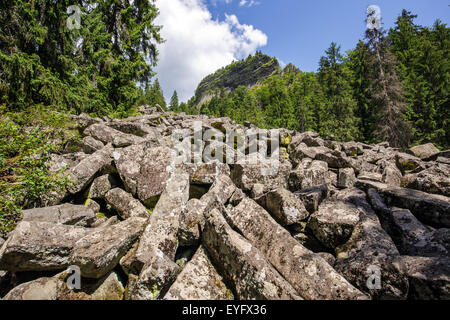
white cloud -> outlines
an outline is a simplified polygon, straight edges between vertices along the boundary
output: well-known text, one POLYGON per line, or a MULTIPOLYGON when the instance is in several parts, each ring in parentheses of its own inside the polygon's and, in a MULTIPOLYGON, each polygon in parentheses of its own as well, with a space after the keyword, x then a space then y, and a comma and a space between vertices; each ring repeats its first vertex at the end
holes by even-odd
MULTIPOLYGON (((242 0, 239 2, 239 6, 241 7, 245 6, 250 7, 255 6, 260 4, 261 3, 255 0, 242 0)), ((232 0, 227 0, 230 1, 232 0)))
POLYGON ((225 21, 213 20, 210 12, 201 0, 157 0, 156 4, 161 12, 155 23, 163 26, 161 33, 166 42, 158 46, 160 52, 158 64, 156 70, 158 78, 163 88, 166 99, 170 99, 172 93, 175 88, 181 100, 185 101, 192 96, 198 83, 207 75, 228 64, 235 60, 240 59, 256 51, 256 49, 267 44, 267 36, 261 31, 250 25, 241 24, 235 15, 225 15, 225 21))

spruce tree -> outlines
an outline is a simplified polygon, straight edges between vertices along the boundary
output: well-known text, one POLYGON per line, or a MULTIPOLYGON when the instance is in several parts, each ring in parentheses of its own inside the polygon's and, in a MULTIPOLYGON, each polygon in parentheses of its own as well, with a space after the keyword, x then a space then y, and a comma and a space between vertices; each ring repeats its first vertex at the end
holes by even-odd
POLYGON ((356 103, 354 98, 352 89, 350 85, 351 73, 348 67, 344 63, 344 58, 340 52, 340 47, 336 43, 332 42, 329 48, 324 52, 327 54, 320 59, 320 66, 318 75, 325 97, 325 105, 320 116, 321 120, 319 133, 324 136, 332 134, 338 139, 343 140, 351 140, 359 138, 358 127, 358 120, 355 115, 356 103))
POLYGON ((169 106, 170 110, 174 111, 178 111, 179 105, 178 95, 176 90, 174 90, 172 97, 171 97, 169 106))
POLYGON ((410 140, 410 125, 404 120, 407 107, 403 94, 404 94, 402 84, 398 77, 396 70, 397 62, 390 50, 388 41, 383 29, 367 29, 366 34, 367 43, 372 53, 371 59, 373 80, 371 91, 372 100, 374 104, 378 109, 378 120, 376 128, 376 135, 379 139, 388 141, 392 147, 408 147, 410 140))

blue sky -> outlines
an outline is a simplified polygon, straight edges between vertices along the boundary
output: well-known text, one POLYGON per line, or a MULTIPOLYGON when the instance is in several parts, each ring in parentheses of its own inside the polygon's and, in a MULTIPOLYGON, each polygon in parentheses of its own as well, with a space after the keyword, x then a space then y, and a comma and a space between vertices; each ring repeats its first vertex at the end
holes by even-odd
POLYGON ((316 71, 319 60, 332 41, 336 42, 342 46, 343 51, 354 48, 358 40, 364 38, 365 26, 365 11, 369 5, 374 4, 381 8, 383 22, 386 29, 393 27, 396 20, 402 9, 406 9, 418 15, 416 22, 421 25, 431 26, 437 18, 448 24, 450 19, 450 1, 438 0, 382 0, 372 1, 350 0, 335 1, 325 0, 306 1, 298 0, 258 0, 259 4, 250 7, 244 6, 239 6, 239 0, 232 1, 228 4, 224 1, 208 1, 208 6, 214 18, 221 20, 225 14, 235 14, 241 23, 249 24, 265 33, 268 37, 267 45, 259 49, 268 55, 274 56, 286 63, 291 62, 305 71, 316 71))
POLYGON ((319 60, 332 41, 341 45, 343 51, 354 48, 358 40, 363 38, 366 26, 364 21, 366 8, 370 5, 378 5, 381 9, 381 14, 384 27, 388 29, 393 26, 403 7, 417 15, 416 23, 425 26, 431 26, 437 18, 450 25, 450 1, 438 0, 379 0, 375 1, 347 0, 336 1, 326 0, 305 1, 301 0, 155 0, 160 12, 156 22, 164 27, 161 32, 166 42, 158 46, 160 54, 156 72, 167 101, 176 89, 181 101, 187 101, 194 93, 195 88, 204 77, 235 60, 244 58, 258 50, 275 57, 282 63, 293 63, 303 71, 317 71, 319 60))

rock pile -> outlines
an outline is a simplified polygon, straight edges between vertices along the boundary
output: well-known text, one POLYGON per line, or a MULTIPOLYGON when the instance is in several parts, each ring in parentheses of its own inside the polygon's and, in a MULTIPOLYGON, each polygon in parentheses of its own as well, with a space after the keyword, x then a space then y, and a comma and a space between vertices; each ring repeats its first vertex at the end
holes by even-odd
POLYGON ((450 299, 450 151, 441 152, 432 145, 417 146, 405 153, 384 143, 373 145, 324 139, 312 132, 302 133, 281 129, 278 136, 270 135, 257 141, 255 148, 235 141, 228 145, 221 139, 204 139, 205 132, 214 132, 216 136, 225 136, 231 131, 261 137, 261 130, 248 123, 241 127, 229 119, 166 113, 156 108, 145 107, 145 115, 119 120, 92 118, 84 114, 74 117, 83 136, 78 153, 53 154, 51 166, 55 171, 66 166, 71 181, 65 192, 45 195, 47 207, 25 210, 15 230, 0 242, 0 295, 4 299, 112 299, 167 299, 450 299), (275 154, 277 144, 280 156, 272 162, 252 162, 247 159, 260 160, 261 152, 275 154), (192 161, 180 161, 180 144, 188 143, 192 161), (80 287, 71 289, 72 268, 80 271, 80 287), (214 157, 219 149, 221 156, 208 162, 206 152, 214 157), (248 156, 245 161, 235 161, 237 153, 248 156))

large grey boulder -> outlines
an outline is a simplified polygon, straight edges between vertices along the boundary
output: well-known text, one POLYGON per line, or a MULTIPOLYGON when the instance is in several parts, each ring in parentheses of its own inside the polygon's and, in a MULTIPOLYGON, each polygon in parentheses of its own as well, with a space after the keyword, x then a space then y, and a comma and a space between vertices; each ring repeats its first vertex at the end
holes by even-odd
POLYGON ((317 160, 311 161, 307 160, 298 165, 297 168, 291 171, 289 177, 289 189, 293 191, 298 191, 304 189, 321 185, 327 184, 329 180, 328 164, 326 162, 317 160))
POLYGON ((212 162, 206 163, 202 162, 197 164, 189 163, 180 165, 183 169, 185 171, 190 175, 190 179, 191 183, 196 184, 212 184, 218 176, 225 174, 229 176, 230 174, 230 170, 229 166, 225 163, 221 163, 217 162, 212 162))
POLYGON ((300 244, 261 207, 255 202, 248 198, 244 198, 235 208, 226 211, 226 216, 231 225, 238 230, 257 248, 265 255, 270 262, 296 290, 304 299, 364 299, 365 295, 363 294, 340 275, 324 260, 307 249, 300 244))
POLYGON ((58 293, 58 300, 122 300, 124 295, 124 288, 117 273, 113 271, 111 271, 99 279, 95 279, 81 278, 81 286, 80 290, 73 290, 67 287, 67 283, 69 272, 63 272, 55 276, 64 281, 58 293))
POLYGON ((186 205, 189 195, 189 175, 185 173, 176 172, 168 182, 166 189, 160 198, 151 216, 142 236, 137 250, 132 268, 140 275, 135 290, 132 294, 133 299, 155 299, 164 294, 181 270, 174 262, 176 252, 178 245, 178 232, 180 215, 186 205))
POLYGON ((17 226, 3 246, 0 250, 0 270, 19 271, 43 271, 64 269, 71 263, 70 254, 77 241, 91 232, 91 229, 76 226, 57 224, 47 222, 29 221, 22 221, 17 226))
POLYGON ((171 176, 175 169, 175 151, 166 147, 148 147, 144 144, 134 145, 117 151, 113 154, 118 172, 127 190, 146 204, 152 201, 164 191, 167 182, 171 176))
POLYGON ((71 257, 71 263, 79 266, 83 277, 98 279, 113 269, 118 263, 121 257, 127 252, 142 233, 144 227, 148 219, 137 217, 131 217, 131 218, 106 228, 99 228, 77 241, 72 250, 71 257))
POLYGON ((340 168, 339 171, 337 186, 340 188, 349 188, 353 187, 356 181, 355 173, 353 168, 340 168))
POLYGON ((430 257, 402 256, 402 262, 405 264, 409 281, 409 298, 416 300, 450 300, 450 257, 430 257))
POLYGON ((176 280, 172 285, 167 293, 164 297, 165 300, 232 300, 233 296, 231 292, 224 283, 221 276, 218 273, 208 257, 207 253, 201 245, 192 258, 186 265, 183 270, 178 276, 176 280))
POLYGON ((268 161, 257 164, 241 164, 239 163, 232 165, 231 178, 236 186, 244 191, 248 191, 252 190, 254 184, 264 184, 266 192, 274 188, 281 187, 287 188, 287 182, 292 166, 289 162, 284 162, 274 161, 275 163, 268 161))
POLYGON ((432 143, 427 143, 427 144, 416 146, 409 149, 409 152, 415 156, 421 159, 424 159, 432 157, 440 153, 440 150, 435 147, 432 143))
POLYGON ((96 139, 91 136, 88 136, 84 137, 81 143, 83 152, 87 154, 91 154, 103 148, 104 146, 104 144, 100 141, 96 139))
POLYGON ((307 188, 294 193, 302 201, 309 213, 316 212, 320 204, 328 195, 328 187, 325 183, 324 185, 313 187, 307 188))
POLYGON ((402 181, 404 187, 405 187, 422 191, 429 193, 438 194, 446 196, 450 196, 450 165, 448 164, 437 163, 431 167, 424 170, 418 173, 406 175, 402 181))
POLYGON ((358 208, 360 218, 349 240, 344 244, 336 248, 337 259, 334 267, 339 272, 354 285, 362 291, 368 293, 373 299, 406 299, 408 291, 408 282, 404 266, 401 262, 400 255, 392 240, 383 228, 382 228, 377 216, 366 199, 366 194, 362 191, 354 188, 343 190, 336 195, 336 199, 351 203, 358 208), (378 286, 377 281, 371 282, 378 273, 381 277, 380 286, 378 286))
POLYGON ((450 198, 440 195, 429 194, 424 192, 412 189, 393 187, 391 187, 385 184, 366 180, 360 180, 358 179, 355 185, 358 188, 365 190, 372 188, 376 190, 381 195, 388 206, 408 209, 421 221, 431 226, 440 228, 442 227, 446 228, 450 227, 450 198))
POLYGON ((67 188, 70 193, 74 194, 79 192, 86 188, 100 170, 105 167, 111 164, 112 161, 111 154, 113 150, 112 146, 109 144, 103 148, 95 152, 91 155, 87 157, 82 160, 74 167, 69 171, 69 176, 72 181, 67 188))
POLYGON ((272 266, 265 258, 263 254, 244 238, 230 227, 217 209, 214 209, 206 214, 206 221, 202 238, 202 242, 210 255, 213 261, 227 281, 233 285, 238 299, 248 300, 253 299, 282 300, 301 299, 294 289, 272 266))
POLYGON ((259 197, 258 202, 271 213, 273 217, 283 225, 288 226, 299 222, 307 218, 309 214, 305 207, 299 198, 286 189, 282 188, 279 188, 269 192, 260 198, 259 197))
POLYGON ((108 191, 114 188, 120 184, 120 182, 116 179, 114 175, 108 174, 106 174, 101 176, 94 179, 90 187, 89 186, 88 198, 93 199, 103 199, 108 191))
POLYGON ((450 199, 447 197, 439 195, 433 195, 417 190, 402 188, 387 188, 381 191, 388 206, 394 206, 408 209, 418 218, 422 221, 432 226, 450 228, 450 199))
POLYGON ((450 256, 450 229, 444 229, 444 228, 435 230, 422 224, 408 209, 394 208, 389 208, 389 213, 387 218, 388 222, 386 228, 391 237, 402 255, 419 256, 434 256, 438 257, 443 256, 450 256))
POLYGON ((85 129, 83 133, 86 136, 91 136, 100 141, 106 144, 112 144, 113 146, 118 148, 125 147, 142 142, 144 139, 135 135, 127 134, 117 130, 110 127, 105 124, 100 123, 98 124, 94 124, 85 129))
POLYGON ((55 277, 49 278, 43 277, 32 281, 23 283, 9 291, 1 300, 58 300, 60 292, 64 284, 63 281, 55 277))
POLYGON ((54 206, 41 208, 37 208, 25 210, 22 211, 22 221, 32 221, 49 222, 58 224, 73 225, 86 227, 91 225, 96 219, 94 211, 83 205, 74 205, 68 203, 60 205, 54 206))
POLYGON ((325 246, 330 249, 334 249, 338 246, 346 242, 350 237, 356 225, 359 221, 359 211, 354 205, 337 200, 327 200, 320 205, 317 212, 313 213, 310 218, 307 225, 308 229, 310 229, 316 238, 325 246))
POLYGON ((121 218, 126 219, 130 217, 140 217, 147 218, 149 217, 149 213, 144 205, 140 201, 136 199, 129 193, 120 188, 114 188, 105 195, 105 199, 108 204, 118 213, 121 218))

